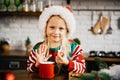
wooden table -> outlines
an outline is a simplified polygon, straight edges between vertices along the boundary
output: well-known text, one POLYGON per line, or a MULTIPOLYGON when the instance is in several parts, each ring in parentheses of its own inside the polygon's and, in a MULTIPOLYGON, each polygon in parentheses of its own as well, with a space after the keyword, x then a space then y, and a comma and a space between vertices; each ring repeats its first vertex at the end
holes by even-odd
MULTIPOLYGON (((15 76, 16 80, 68 80, 68 77, 67 77, 63 75, 59 75, 54 77, 55 78, 50 79, 46 79, 40 78, 38 73, 30 73, 24 70, 14 70, 16 71, 11 71, 15 76)), ((7 72, 6 70, 4 73, 7 72)), ((0 80, 1 80, 1 79, 0 78, 0 80)))

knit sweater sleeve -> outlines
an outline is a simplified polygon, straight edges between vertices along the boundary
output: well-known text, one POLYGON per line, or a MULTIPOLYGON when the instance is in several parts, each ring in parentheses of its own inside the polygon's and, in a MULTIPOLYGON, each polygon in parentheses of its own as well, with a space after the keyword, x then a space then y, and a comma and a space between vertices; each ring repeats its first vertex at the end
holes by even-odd
POLYGON ((27 71, 30 72, 38 72, 38 68, 36 66, 35 68, 36 59, 37 59, 34 52, 37 48, 38 49, 41 43, 37 43, 33 48, 33 49, 30 53, 29 58, 27 60, 27 71))
POLYGON ((38 68, 35 67, 36 59, 36 57, 34 51, 32 50, 29 57, 27 61, 27 71, 30 72, 38 72, 38 68))
POLYGON ((68 70, 68 71, 72 71, 78 73, 83 73, 85 70, 85 60, 82 54, 83 52, 83 51, 80 45, 77 45, 73 52, 71 57, 69 61, 68 70))

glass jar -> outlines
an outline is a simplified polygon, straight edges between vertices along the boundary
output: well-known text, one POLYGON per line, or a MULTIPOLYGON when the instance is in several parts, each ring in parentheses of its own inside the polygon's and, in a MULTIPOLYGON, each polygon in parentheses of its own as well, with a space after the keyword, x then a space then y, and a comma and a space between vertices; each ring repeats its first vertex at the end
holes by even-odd
POLYGON ((31 0, 30 7, 30 11, 35 12, 36 12, 37 9, 36 0, 31 0))
POLYGON ((38 11, 42 12, 44 7, 43 6, 43 1, 42 0, 38 0, 37 5, 37 11, 38 11))
POLYGON ((14 4, 14 0, 10 0, 10 6, 8 7, 8 11, 16 11, 16 8, 14 4))
POLYGON ((29 5, 28 0, 24 0, 23 4, 22 5, 22 11, 28 12, 29 10, 29 5))
POLYGON ((0 11, 6 11, 6 8, 4 4, 4 0, 0 0, 0 11))
POLYGON ((45 5, 46 8, 52 6, 52 1, 50 0, 46 0, 46 7, 45 5))

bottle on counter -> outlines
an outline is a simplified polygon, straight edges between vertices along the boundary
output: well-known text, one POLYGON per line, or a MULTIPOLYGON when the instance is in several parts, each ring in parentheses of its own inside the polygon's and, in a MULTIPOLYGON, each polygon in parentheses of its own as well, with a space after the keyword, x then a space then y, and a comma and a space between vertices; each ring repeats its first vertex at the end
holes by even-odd
POLYGON ((4 0, 0 0, 0 11, 6 11, 6 6, 4 4, 4 0))
POLYGON ((22 6, 22 11, 28 12, 29 10, 29 1, 28 0, 24 0, 22 6))
POLYGON ((38 0, 37 3, 37 11, 38 11, 42 12, 44 7, 43 4, 44 2, 42 0, 38 0))
MULTIPOLYGON (((8 11, 14 11, 18 11, 18 9, 16 10, 16 5, 15 4, 16 0, 10 0, 10 6, 8 7, 8 11)), ((19 4, 20 6, 20 3, 19 4)))
POLYGON ((35 12, 36 12, 37 8, 36 2, 38 1, 36 0, 31 0, 30 5, 30 11, 35 12))
POLYGON ((14 4, 16 7, 16 11, 19 11, 19 8, 21 4, 21 0, 14 0, 14 4))
POLYGON ((52 6, 52 1, 50 0, 46 0, 46 6, 45 7, 47 8, 51 6, 52 6))

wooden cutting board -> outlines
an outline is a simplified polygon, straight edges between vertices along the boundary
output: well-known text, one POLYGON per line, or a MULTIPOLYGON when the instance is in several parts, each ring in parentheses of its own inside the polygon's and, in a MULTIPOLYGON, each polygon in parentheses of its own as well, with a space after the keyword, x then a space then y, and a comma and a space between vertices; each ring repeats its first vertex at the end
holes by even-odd
POLYGON ((93 33, 95 34, 99 34, 99 31, 102 31, 102 34, 105 34, 107 29, 107 25, 109 21, 109 19, 105 17, 101 16, 99 20, 98 20, 96 24, 93 28, 93 33))
POLYGON ((106 33, 108 26, 107 25, 109 21, 109 19, 105 17, 102 17, 101 27, 102 31, 102 34, 106 34, 106 33))

